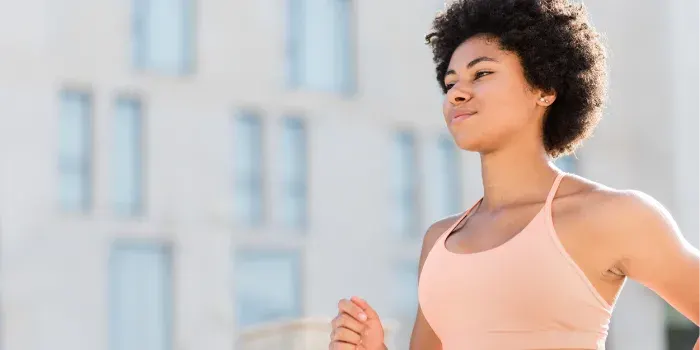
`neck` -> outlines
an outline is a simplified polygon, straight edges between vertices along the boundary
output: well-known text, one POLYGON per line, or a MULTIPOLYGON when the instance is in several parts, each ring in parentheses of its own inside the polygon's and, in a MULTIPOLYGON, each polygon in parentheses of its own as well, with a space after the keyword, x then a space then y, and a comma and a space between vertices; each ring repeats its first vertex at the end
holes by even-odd
POLYGON ((484 197, 480 206, 487 210, 495 210, 519 203, 530 203, 544 201, 558 173, 557 169, 551 164, 550 159, 540 142, 529 145, 518 145, 514 147, 508 147, 492 152, 481 154, 481 166, 484 197))

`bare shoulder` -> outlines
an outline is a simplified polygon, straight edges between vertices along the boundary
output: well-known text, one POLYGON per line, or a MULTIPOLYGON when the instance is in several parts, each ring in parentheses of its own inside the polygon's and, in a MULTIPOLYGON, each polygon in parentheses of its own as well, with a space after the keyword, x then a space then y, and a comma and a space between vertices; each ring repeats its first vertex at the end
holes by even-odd
POLYGON ((638 190, 624 189, 617 189, 577 176, 570 176, 561 188, 562 195, 561 200, 563 210, 573 214, 586 223, 588 228, 618 243, 627 243, 631 240, 639 240, 641 235, 646 235, 648 239, 653 239, 653 234, 673 234, 677 231, 673 220, 667 209, 657 200, 648 194, 638 190))
MULTIPOLYGON (((654 218, 661 219, 668 217, 668 212, 660 202, 651 196, 639 190, 623 189, 616 189, 590 180, 579 176, 571 176, 569 180, 568 191, 566 191, 572 198, 572 204, 582 211, 596 214, 601 220, 605 221, 614 219, 615 221, 638 220, 641 218, 652 219, 654 218)), ((563 197, 567 197, 566 192, 563 197)))
POLYGON ((426 244, 431 247, 439 237, 455 223, 464 214, 461 213, 446 217, 435 222, 430 226, 426 232, 423 240, 425 245, 426 244))
POLYGON ((439 220, 433 223, 427 230, 424 236, 422 245, 420 261, 420 265, 421 267, 428 254, 435 244, 439 237, 455 223, 464 213, 460 213, 439 220))

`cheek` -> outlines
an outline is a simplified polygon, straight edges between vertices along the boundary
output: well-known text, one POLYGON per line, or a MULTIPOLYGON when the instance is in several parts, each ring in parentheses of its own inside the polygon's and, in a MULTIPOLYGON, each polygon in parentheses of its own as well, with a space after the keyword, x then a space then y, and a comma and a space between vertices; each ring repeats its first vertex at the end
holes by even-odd
POLYGON ((509 86, 485 86, 479 93, 481 101, 482 99, 484 112, 488 115, 490 120, 500 125, 510 125, 519 126, 526 122, 528 118, 530 108, 528 102, 528 98, 522 90, 521 86, 509 86))

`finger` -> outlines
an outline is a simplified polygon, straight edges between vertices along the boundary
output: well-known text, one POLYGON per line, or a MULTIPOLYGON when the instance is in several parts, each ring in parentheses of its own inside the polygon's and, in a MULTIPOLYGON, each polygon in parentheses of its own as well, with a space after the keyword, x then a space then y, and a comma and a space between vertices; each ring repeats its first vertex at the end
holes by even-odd
POLYGON ((341 327, 342 328, 337 328, 332 331, 331 336, 331 342, 340 342, 347 343, 355 345, 359 344, 362 338, 360 334, 347 328, 341 327))
POLYGON ((329 346, 329 350, 356 350, 357 346, 353 344, 341 342, 331 342, 329 346))
POLYGON ((359 321, 363 322, 368 319, 368 315, 362 310, 362 308, 353 302, 347 299, 343 299, 339 301, 338 306, 339 310, 345 313, 350 315, 359 321))
POLYGON ((368 317, 368 319, 379 319, 379 317, 376 311, 364 300, 358 297, 354 296, 350 300, 361 309, 368 317))
POLYGON ((364 330, 365 326, 363 323, 357 320, 349 314, 343 312, 342 314, 333 319, 331 323, 333 328, 337 328, 344 327, 354 331, 360 333, 364 330))

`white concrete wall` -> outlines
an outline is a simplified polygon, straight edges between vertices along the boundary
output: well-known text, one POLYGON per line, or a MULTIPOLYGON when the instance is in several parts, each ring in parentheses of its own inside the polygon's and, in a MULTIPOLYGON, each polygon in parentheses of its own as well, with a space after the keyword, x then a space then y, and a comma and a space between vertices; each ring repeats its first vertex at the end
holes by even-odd
MULTIPOLYGON (((392 268, 397 262, 416 260, 420 242, 395 240, 388 229, 388 191, 391 130, 404 124, 419 129, 424 142, 443 131, 439 97, 428 50, 422 39, 436 5, 432 0, 412 0, 400 15, 388 15, 399 1, 358 1, 359 93, 352 98, 306 92, 290 93, 284 90, 284 0, 201 2, 196 76, 180 78, 136 75, 130 68, 127 2, 22 0, 0 10, 0 217, 1 343, 3 349, 44 350, 90 350, 107 348, 106 268, 109 245, 115 238, 154 239, 173 246, 175 261, 175 346, 179 349, 231 350, 236 332, 231 295, 232 250, 239 246, 294 247, 305 251, 304 309, 308 316, 331 316, 338 299, 358 293, 372 302, 383 316, 394 317, 392 268), (255 239, 231 225, 230 213, 230 118, 237 107, 258 106, 269 120, 268 155, 274 171, 276 142, 275 119, 288 112, 302 112, 309 122, 311 226, 305 236, 276 239, 271 234, 282 230, 274 221, 255 239), (64 87, 84 87, 94 95, 96 123, 96 201, 94 214, 86 218, 60 215, 55 204, 57 92, 64 87), (112 215, 109 201, 112 103, 117 94, 135 92, 144 98, 147 116, 147 217, 141 222, 122 222, 112 215)), ((580 152, 581 173, 612 186, 641 189, 655 196, 672 211, 688 238, 697 246, 698 213, 697 4, 662 1, 587 1, 595 24, 606 33, 611 49, 611 102, 599 130, 580 152)), ((614 317, 610 349, 661 349, 665 348, 662 301, 634 283, 627 283, 614 317)), ((481 195, 477 156, 463 155, 465 207, 481 195)), ((278 185, 272 177, 266 185, 274 194, 278 185)), ((401 326, 411 328, 410 319, 401 326)))

